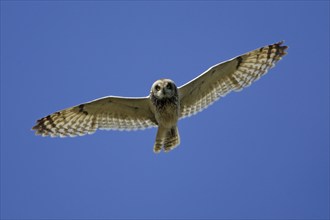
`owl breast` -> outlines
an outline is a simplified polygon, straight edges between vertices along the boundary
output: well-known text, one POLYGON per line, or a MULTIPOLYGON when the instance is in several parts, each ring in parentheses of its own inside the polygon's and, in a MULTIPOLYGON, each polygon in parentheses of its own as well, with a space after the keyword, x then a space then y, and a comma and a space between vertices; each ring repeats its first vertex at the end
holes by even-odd
POLYGON ((170 98, 165 98, 159 99, 153 95, 151 93, 151 101, 154 108, 154 111, 155 117, 158 123, 158 126, 161 126, 165 127, 170 128, 177 124, 178 118, 179 120, 179 115, 180 107, 177 95, 170 98))

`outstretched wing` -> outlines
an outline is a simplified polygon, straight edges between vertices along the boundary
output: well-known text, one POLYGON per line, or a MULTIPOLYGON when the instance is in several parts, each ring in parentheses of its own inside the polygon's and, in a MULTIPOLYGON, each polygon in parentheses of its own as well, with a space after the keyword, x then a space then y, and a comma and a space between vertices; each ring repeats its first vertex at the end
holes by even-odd
POLYGON ((110 97, 112 96, 99 99, 60 111, 54 113, 38 120, 36 124, 32 129, 35 130, 37 135, 57 137, 57 136, 61 137, 81 135, 94 133, 98 129, 131 130, 144 129, 148 127, 156 126, 156 121, 149 107, 149 97, 138 98, 110 97))
POLYGON ((253 82, 259 79, 263 75, 279 61, 286 53, 287 46, 282 46, 283 41, 272 45, 269 45, 252 51, 224 62, 218 64, 210 68, 199 76, 191 81, 180 87, 179 88, 181 111, 180 118, 191 116, 201 111, 220 98, 232 91, 238 91, 248 86, 253 82))

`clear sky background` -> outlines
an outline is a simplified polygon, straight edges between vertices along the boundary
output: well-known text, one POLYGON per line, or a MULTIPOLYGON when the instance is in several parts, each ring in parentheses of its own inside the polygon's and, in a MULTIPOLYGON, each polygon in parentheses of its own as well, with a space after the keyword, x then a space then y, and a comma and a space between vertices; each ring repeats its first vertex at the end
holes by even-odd
POLYGON ((187 218, 320 219, 329 219, 329 1, 323 1, 252 1, 159 1, 1 1, 1 219, 19 218, 187 218), (169 153, 154 154, 152 149, 157 129, 133 132, 99 131, 94 134, 76 138, 44 138, 37 136, 30 130, 37 119, 61 109, 108 95, 131 96, 147 96, 153 82, 160 78, 171 78, 180 86, 213 65, 256 48, 282 40, 289 46, 288 55, 273 69, 256 83, 239 93, 231 93, 198 115, 179 122, 181 145, 169 153))

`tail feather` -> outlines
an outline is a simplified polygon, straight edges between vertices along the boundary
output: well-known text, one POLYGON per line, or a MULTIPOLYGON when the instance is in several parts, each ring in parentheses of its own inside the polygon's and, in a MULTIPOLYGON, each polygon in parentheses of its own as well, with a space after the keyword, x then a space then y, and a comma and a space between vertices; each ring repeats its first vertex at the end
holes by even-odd
POLYGON ((154 147, 154 151, 155 153, 159 153, 162 149, 166 152, 168 152, 176 147, 180 144, 180 138, 177 126, 175 126, 170 129, 161 127, 158 128, 156 139, 154 147))

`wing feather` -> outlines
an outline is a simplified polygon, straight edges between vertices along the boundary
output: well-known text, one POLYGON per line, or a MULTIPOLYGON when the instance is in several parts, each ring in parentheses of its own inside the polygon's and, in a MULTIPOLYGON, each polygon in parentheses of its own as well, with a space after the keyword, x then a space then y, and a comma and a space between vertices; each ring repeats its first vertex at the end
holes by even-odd
POLYGON ((223 97, 232 91, 239 91, 248 86, 252 83, 257 80, 276 64, 286 53, 287 46, 282 46, 283 42, 279 42, 271 45, 265 46, 229 60, 215 65, 207 70, 196 78, 185 84, 179 88, 180 100, 180 106, 181 110, 180 119, 196 114, 209 106, 221 97, 223 97))
POLYGON ((38 120, 36 124, 32 129, 35 130, 37 135, 56 137, 66 137, 68 136, 73 137, 78 135, 80 136, 94 133, 97 129, 130 130, 144 129, 150 127, 156 126, 157 124, 153 114, 150 109, 150 104, 149 97, 135 98, 130 98, 109 96, 59 111, 38 120))

